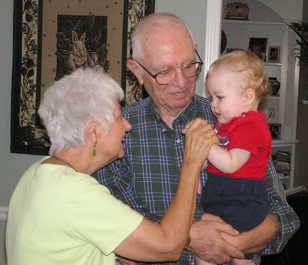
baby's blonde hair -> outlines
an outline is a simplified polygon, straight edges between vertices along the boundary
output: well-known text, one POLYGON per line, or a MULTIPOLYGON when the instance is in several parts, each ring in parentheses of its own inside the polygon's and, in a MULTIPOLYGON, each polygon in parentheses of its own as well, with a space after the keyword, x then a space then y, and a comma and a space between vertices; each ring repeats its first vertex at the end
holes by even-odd
MULTIPOLYGON (((206 80, 215 74, 218 70, 223 67, 233 72, 241 74, 241 75, 238 81, 242 87, 243 91, 248 90, 246 89, 251 88, 255 90, 256 98, 259 102, 265 99, 269 96, 269 83, 268 85, 266 70, 263 63, 255 54, 251 52, 238 51, 234 51, 224 55, 215 61, 210 67, 207 73, 206 80)), ((208 96, 209 94, 208 87, 205 84, 205 89, 208 96)))

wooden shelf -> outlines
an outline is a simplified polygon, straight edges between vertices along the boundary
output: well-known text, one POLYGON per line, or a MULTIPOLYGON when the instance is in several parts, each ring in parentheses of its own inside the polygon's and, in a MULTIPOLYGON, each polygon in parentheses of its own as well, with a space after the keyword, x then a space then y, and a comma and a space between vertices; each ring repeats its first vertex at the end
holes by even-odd
POLYGON ((276 139, 272 140, 272 146, 274 147, 284 145, 284 146, 286 145, 290 145, 294 144, 298 142, 298 140, 294 139, 276 139))
POLYGON ((278 100, 281 98, 278 96, 270 96, 266 99, 269 100, 278 100))
POLYGON ((271 25, 278 26, 282 26, 285 24, 282 22, 273 22, 257 21, 241 20, 240 19, 236 20, 237 19, 233 19, 227 20, 229 19, 224 19, 223 18, 222 23, 231 24, 242 24, 259 25, 271 25))
POLYGON ((282 66, 282 63, 276 63, 264 62, 264 65, 267 66, 282 66))

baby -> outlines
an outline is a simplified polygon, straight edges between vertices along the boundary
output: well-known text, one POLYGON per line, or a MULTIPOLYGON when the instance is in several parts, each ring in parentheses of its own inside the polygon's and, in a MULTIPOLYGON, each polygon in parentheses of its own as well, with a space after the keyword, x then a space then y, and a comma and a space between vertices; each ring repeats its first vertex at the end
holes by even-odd
MULTIPOLYGON (((214 127, 220 141, 220 145, 213 145, 207 159, 209 163, 207 169, 208 175, 207 181, 202 190, 201 203, 205 213, 209 213, 218 216, 231 225, 240 232, 248 231, 260 225, 267 215, 269 208, 269 203, 264 180, 271 151, 271 135, 268 128, 265 115, 258 110, 259 103, 267 97, 269 93, 266 71, 262 62, 253 52, 234 51, 221 57, 212 64, 207 74, 206 81, 206 91, 212 100, 211 109, 217 120, 214 127)), ((233 259, 231 263, 235 265, 240 264, 255 264, 253 260, 254 254, 246 254, 244 260, 233 259)), ((197 265, 210 264, 195 257, 197 265)), ((207 166, 206 161, 202 167, 203 171, 207 166)), ((183 131, 184 134, 190 125, 188 124, 183 131)))

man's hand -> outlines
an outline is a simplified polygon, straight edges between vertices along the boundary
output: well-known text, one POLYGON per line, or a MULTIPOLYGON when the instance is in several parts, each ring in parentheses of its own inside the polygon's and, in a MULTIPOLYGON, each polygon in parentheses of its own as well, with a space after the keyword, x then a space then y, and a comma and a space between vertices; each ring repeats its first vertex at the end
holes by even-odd
POLYGON ((239 235, 238 231, 234 230, 231 226, 227 224, 218 217, 208 214, 204 214, 200 221, 194 222, 192 226, 190 231, 191 237, 191 242, 188 248, 189 251, 200 258, 210 263, 221 264, 229 261, 233 258, 244 259, 244 254, 235 248, 222 238, 220 234, 222 232, 234 236, 239 235))

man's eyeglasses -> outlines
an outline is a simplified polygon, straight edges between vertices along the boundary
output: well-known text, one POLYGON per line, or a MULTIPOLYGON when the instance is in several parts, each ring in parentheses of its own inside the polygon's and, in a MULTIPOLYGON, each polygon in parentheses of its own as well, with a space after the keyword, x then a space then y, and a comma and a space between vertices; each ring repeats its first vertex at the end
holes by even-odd
MULTIPOLYGON (((164 85, 171 84, 174 79, 175 79, 176 75, 176 73, 180 71, 174 68, 160 72, 155 75, 151 74, 145 67, 136 60, 135 60, 144 70, 156 80, 157 84, 162 85, 164 85)), ((191 78, 197 76, 201 71, 203 63, 197 51, 196 52, 196 53, 200 61, 201 62, 194 62, 186 64, 180 66, 180 70, 185 77, 187 78, 191 78)))

